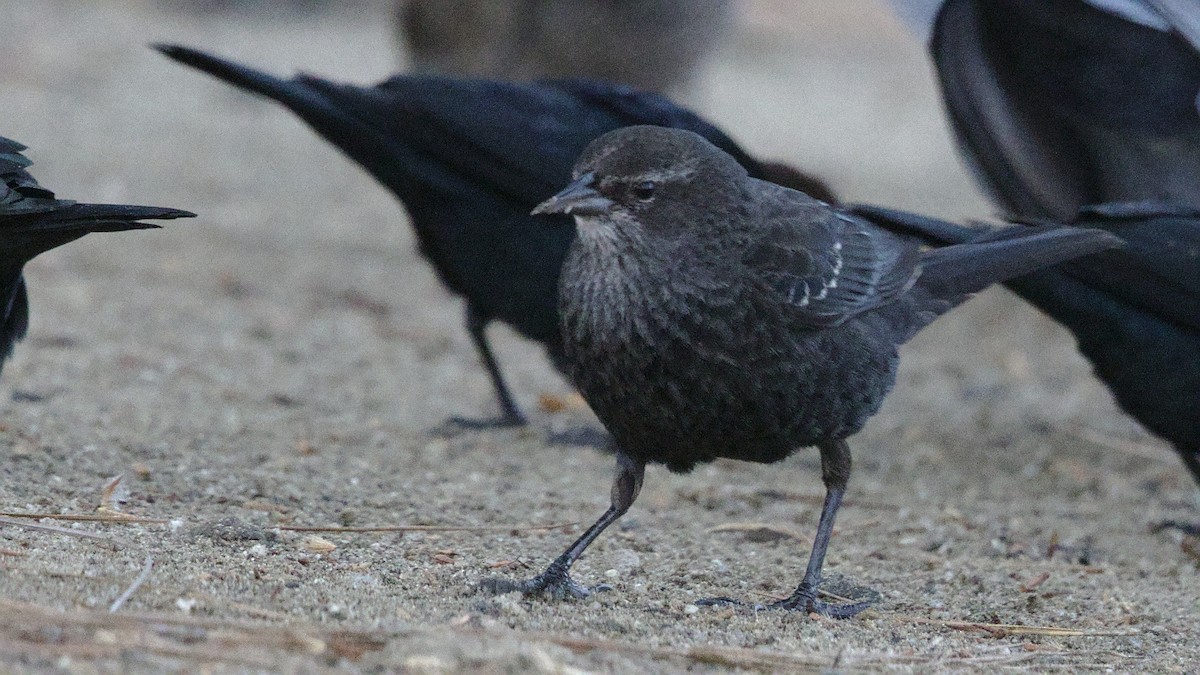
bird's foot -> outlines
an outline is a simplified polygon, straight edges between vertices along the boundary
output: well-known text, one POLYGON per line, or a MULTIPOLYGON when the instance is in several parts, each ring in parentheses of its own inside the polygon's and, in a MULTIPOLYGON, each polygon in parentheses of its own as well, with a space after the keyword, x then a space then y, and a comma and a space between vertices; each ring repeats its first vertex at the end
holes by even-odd
POLYGON ((493 429, 519 428, 528 425, 526 418, 520 414, 516 414, 484 419, 467 418, 456 416, 450 418, 434 429, 435 435, 450 437, 461 433, 493 429))
POLYGON ((520 592, 526 595, 544 594, 556 600, 562 600, 568 598, 586 598, 592 594, 592 590, 572 579, 567 571, 552 567, 544 572, 528 580, 519 581, 502 578, 488 578, 479 583, 479 590, 497 595, 515 592, 520 592))
POLYGON ((700 600, 694 603, 698 606, 731 606, 749 607, 755 610, 778 609, 793 611, 799 610, 808 613, 814 613, 833 618, 851 618, 880 600, 880 594, 872 589, 851 585, 838 580, 832 585, 836 590, 825 588, 820 591, 804 582, 789 598, 767 604, 751 603, 727 597, 717 597, 700 600), (829 603, 817 599, 818 592, 842 600, 849 600, 853 602, 837 604, 829 603))
POLYGON ((851 618, 881 600, 880 594, 872 589, 844 583, 839 580, 831 585, 835 588, 823 588, 820 592, 841 600, 850 600, 851 602, 835 604, 817 600, 818 586, 805 581, 801 583, 794 593, 786 599, 768 604, 766 608, 791 610, 798 610, 838 619, 851 618))

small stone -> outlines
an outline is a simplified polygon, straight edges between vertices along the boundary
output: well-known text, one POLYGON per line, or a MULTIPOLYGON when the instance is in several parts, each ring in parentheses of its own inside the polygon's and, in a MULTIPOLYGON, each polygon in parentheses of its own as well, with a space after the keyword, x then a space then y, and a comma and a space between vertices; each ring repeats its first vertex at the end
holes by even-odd
POLYGON ((686 615, 692 615, 697 614, 700 610, 699 606, 692 604, 684 605, 683 612, 686 615))
POLYGON ((310 534, 304 537, 301 542, 301 548, 316 553, 329 553, 337 548, 336 544, 319 536, 310 534))
POLYGON ((420 674, 426 674, 449 673, 454 671, 450 663, 435 656, 429 655, 416 655, 407 658, 403 663, 402 671, 420 674))

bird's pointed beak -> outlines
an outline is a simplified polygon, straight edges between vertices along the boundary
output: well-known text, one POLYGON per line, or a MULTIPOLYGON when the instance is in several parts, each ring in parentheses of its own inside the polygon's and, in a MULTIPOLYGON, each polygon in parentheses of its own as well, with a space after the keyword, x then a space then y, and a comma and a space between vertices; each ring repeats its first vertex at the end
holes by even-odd
POLYGON ((597 216, 604 215, 610 212, 614 202, 602 195, 592 187, 595 180, 594 174, 589 172, 578 178, 557 194, 532 209, 531 215, 550 214, 559 214, 581 216, 597 216))

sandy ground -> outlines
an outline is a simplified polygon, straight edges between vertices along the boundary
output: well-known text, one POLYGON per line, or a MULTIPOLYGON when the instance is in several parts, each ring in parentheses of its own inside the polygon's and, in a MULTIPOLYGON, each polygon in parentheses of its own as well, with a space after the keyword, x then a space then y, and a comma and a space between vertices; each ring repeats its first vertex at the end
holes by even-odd
MULTIPOLYGON (((1195 671, 1200 663, 1200 576, 1195 541, 1148 527, 1163 519, 1200 521, 1196 489, 1169 449, 1122 416, 1061 330, 1001 290, 989 292, 927 331, 905 349, 900 383, 884 409, 852 443, 857 467, 826 569, 883 593, 878 607, 848 622, 693 605, 696 599, 722 594, 760 600, 789 593, 801 575, 822 494, 816 454, 805 451, 773 467, 720 462, 680 477, 652 467, 635 509, 579 562, 576 578, 615 589, 576 603, 478 595, 471 586, 488 575, 528 576, 559 552, 581 528, 526 526, 591 522, 606 506, 612 459, 590 449, 547 446, 547 430, 592 423, 535 347, 496 327, 496 343, 515 390, 537 419, 533 429, 443 437, 430 433, 448 415, 493 412, 491 391, 462 328, 461 310, 414 251, 412 234, 392 197, 289 114, 169 62, 143 46, 151 40, 181 41, 281 72, 303 69, 364 84, 389 74, 398 64, 381 8, 364 3, 356 14, 185 15, 148 3, 10 2, 0 29, 0 133, 28 144, 41 182, 72 198, 174 205, 202 215, 159 231, 89 237, 30 264, 32 327, 0 383, 0 511, 113 516, 99 505, 152 521, 126 523, 30 520, 96 539, 0 524, 0 670, 442 670, 529 671, 877 669, 958 670, 975 667, 1195 671), (401 525, 463 526, 466 531, 305 532, 280 527, 364 527, 401 525), (108 610, 150 558, 151 573, 113 615, 108 610), (537 408, 542 395, 569 403, 564 413, 537 408), (103 488, 123 474, 110 500, 103 488)), ((744 29, 725 47, 688 99, 754 151, 817 170, 847 197, 953 216, 982 216, 989 211, 954 158, 921 49, 876 1, 786 2, 752 2, 744 29)))

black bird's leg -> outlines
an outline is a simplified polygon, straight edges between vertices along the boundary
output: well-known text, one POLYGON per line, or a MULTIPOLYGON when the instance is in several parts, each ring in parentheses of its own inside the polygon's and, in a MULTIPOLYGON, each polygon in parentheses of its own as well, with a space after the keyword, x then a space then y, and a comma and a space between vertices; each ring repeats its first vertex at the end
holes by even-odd
POLYGON ((816 594, 821 582, 821 571, 837 513, 851 472, 851 455, 847 442, 841 439, 818 445, 821 458, 823 482, 826 488, 826 494, 815 538, 804 578, 790 597, 770 605, 772 607, 813 612, 836 618, 849 618, 867 608, 872 601, 865 601, 842 605, 832 605, 816 600, 816 594))
POLYGON ((480 358, 491 379, 503 413, 499 418, 487 420, 474 420, 456 417, 450 421, 456 426, 469 429, 523 426, 527 424, 527 419, 515 402, 504 380, 486 337, 485 328, 490 319, 480 314, 469 302, 466 311, 466 328, 476 348, 480 358))
POLYGON ((611 505, 607 511, 565 551, 552 562, 542 573, 531 579, 519 582, 506 579, 487 579, 481 585, 481 589, 495 593, 504 593, 519 591, 528 594, 545 593, 556 599, 562 599, 569 596, 581 598, 591 594, 589 589, 570 578, 569 569, 593 541, 610 525, 626 513, 634 502, 642 486, 645 464, 643 460, 634 459, 618 450, 617 455, 616 475, 611 490, 611 505))

